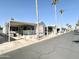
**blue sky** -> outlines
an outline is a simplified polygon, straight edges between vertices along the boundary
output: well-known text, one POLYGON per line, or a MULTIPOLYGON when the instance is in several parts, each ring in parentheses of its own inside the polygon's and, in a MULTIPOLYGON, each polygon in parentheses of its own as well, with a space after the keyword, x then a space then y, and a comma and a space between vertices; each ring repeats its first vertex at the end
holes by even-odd
MULTIPOLYGON (((11 18, 13 18, 18 21, 28 22, 32 22, 36 23, 36 16, 35 9, 36 11, 35 6, 35 0, 0 0, 0 25, 2 25, 11 18)), ((60 0, 57 5, 57 22, 59 26, 61 22, 63 25, 64 25, 68 23, 72 25, 74 25, 76 23, 79 18, 79 9, 78 4, 79 6, 79 0, 60 0), (59 11, 62 7, 64 9, 64 13, 63 14, 61 18, 61 16, 59 12, 59 11)), ((51 0, 38 0, 39 12, 39 17, 40 21, 46 22, 45 23, 45 24, 50 25, 55 24, 54 13, 54 6, 51 5, 51 0)))

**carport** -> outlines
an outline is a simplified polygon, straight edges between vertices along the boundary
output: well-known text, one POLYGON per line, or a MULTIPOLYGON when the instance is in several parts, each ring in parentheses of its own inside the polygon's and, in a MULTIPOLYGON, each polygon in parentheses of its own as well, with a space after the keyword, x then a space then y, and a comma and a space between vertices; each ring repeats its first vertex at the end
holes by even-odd
POLYGON ((10 42, 10 37, 16 36, 19 35, 17 36, 30 35, 35 35, 36 31, 36 24, 34 23, 22 22, 15 21, 11 21, 6 25, 8 25, 8 29, 6 30, 8 30, 9 40, 10 42))

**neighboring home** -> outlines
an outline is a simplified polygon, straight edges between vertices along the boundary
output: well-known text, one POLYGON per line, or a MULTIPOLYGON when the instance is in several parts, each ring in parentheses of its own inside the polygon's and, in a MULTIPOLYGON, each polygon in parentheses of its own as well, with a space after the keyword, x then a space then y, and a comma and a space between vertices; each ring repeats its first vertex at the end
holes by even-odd
POLYGON ((39 25, 39 35, 42 36, 40 35, 45 35, 45 30, 46 24, 45 26, 44 22, 40 22, 39 25))
POLYGON ((76 29, 79 29, 79 19, 76 25, 76 29))
MULTIPOLYGON (((35 35, 36 35, 37 31, 37 24, 33 23, 25 22, 21 22, 13 20, 9 21, 11 22, 6 23, 3 29, 3 33, 8 34, 9 34, 9 29, 10 31, 10 35, 11 37, 24 36, 25 35, 26 36, 30 35, 28 36, 35 35), (10 25, 10 29, 9 27, 10 25)), ((45 24, 42 22, 40 22, 39 25, 39 33, 40 35, 44 35, 45 33, 45 24)))
POLYGON ((46 27, 45 28, 45 34, 46 36, 48 31, 48 34, 52 34, 50 33, 54 32, 55 26, 48 26, 46 27))

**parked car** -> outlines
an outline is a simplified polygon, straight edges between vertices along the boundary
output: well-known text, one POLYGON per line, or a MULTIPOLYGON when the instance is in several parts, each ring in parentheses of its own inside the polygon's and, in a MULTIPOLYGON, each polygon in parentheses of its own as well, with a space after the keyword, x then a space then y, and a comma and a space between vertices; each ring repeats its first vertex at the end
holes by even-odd
POLYGON ((74 32, 79 33, 79 29, 75 29, 74 32))
POLYGON ((77 34, 79 35, 79 27, 76 27, 74 31, 74 34, 78 35, 77 34))

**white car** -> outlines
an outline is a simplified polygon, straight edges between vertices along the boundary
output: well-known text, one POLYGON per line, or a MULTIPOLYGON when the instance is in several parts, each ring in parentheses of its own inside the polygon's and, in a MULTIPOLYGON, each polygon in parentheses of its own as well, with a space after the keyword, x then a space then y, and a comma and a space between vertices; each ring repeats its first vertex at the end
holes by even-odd
POLYGON ((79 26, 76 26, 74 32, 79 33, 79 26))
POLYGON ((79 33, 79 29, 75 29, 74 32, 79 33))

